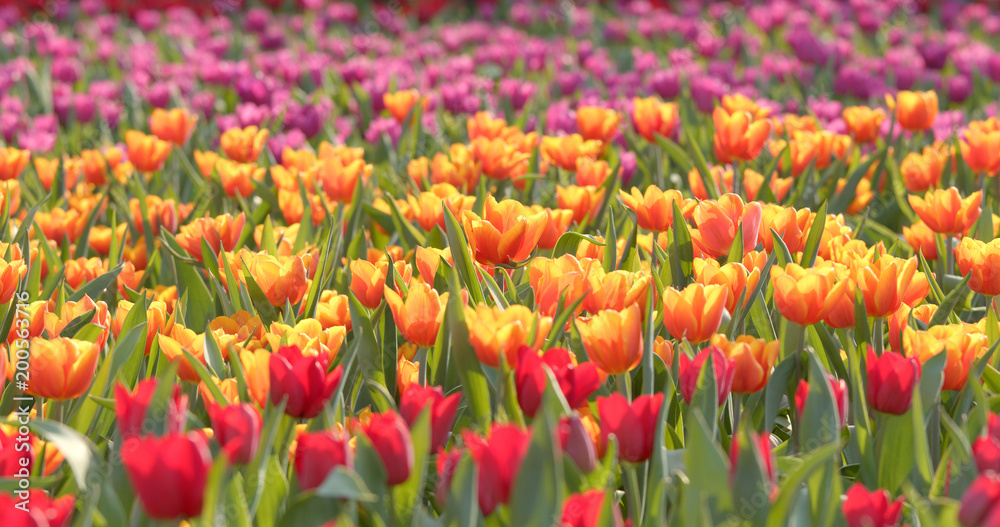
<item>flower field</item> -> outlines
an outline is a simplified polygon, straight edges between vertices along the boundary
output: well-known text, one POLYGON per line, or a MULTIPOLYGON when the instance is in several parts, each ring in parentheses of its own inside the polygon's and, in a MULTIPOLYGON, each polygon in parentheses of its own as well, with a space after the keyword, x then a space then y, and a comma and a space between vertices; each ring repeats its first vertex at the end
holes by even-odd
POLYGON ((837 1, 697 2, 399 2, 0 1, 0 336, 0 526, 25 526, 485 526, 1000 526, 1000 106, 1000 10, 988 2, 837 1))

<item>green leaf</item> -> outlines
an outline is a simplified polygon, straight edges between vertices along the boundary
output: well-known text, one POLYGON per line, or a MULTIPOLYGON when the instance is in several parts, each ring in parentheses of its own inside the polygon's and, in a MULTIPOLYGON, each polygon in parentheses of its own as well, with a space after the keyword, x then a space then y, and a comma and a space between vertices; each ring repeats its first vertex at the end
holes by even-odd
POLYGON ((673 200, 673 237, 671 251, 671 261, 674 266, 672 273, 675 287, 684 288, 692 275, 694 254, 693 249, 693 244, 689 229, 677 202, 673 200))
POLYGON ((464 307, 461 299, 458 272, 453 268, 449 275, 449 288, 450 292, 447 307, 448 330, 451 337, 452 350, 450 355, 455 361, 459 375, 462 380, 463 391, 469 403, 469 407, 476 422, 484 429, 490 425, 492 415, 489 386, 481 365, 469 341, 469 332, 465 317, 464 307))
POLYGON ((106 290, 114 285, 117 277, 123 268, 121 264, 108 272, 84 284, 75 292, 67 298, 67 301, 72 301, 74 302, 82 300, 86 295, 95 300, 106 290))
POLYGON ((326 498, 334 498, 369 503, 377 502, 379 498, 369 490, 359 475, 343 466, 338 466, 330 472, 319 487, 314 490, 316 496, 326 498))
POLYGON ((827 208, 828 202, 824 201, 815 216, 808 235, 801 258, 800 265, 805 268, 813 267, 818 254, 819 246, 824 231, 827 214, 827 208))
POLYGON ((92 473, 97 474, 103 473, 103 463, 94 444, 85 436, 66 425, 58 422, 42 419, 32 419, 27 426, 36 434, 55 445, 72 471, 78 489, 86 489, 90 487, 88 481, 92 473))
MULTIPOLYGON (((938 309, 932 317, 928 325, 928 327, 944 324, 954 312, 960 300, 964 299, 969 293, 968 283, 972 275, 971 273, 964 277, 958 286, 949 293, 940 304, 938 309)), ((928 282, 934 282, 934 279, 928 275, 928 282)))
POLYGON ((395 515, 400 525, 410 524, 419 504, 419 499, 423 491, 428 469, 428 464, 431 446, 431 421, 430 408, 426 407, 420 414, 417 419, 410 428, 411 440, 414 453, 414 463, 409 478, 404 482, 395 486, 391 490, 395 515))
POLYGON ((801 491, 801 487, 813 473, 839 454, 841 450, 841 443, 830 443, 805 455, 801 462, 792 470, 788 474, 779 487, 779 491, 767 519, 767 527, 782 527, 790 524, 788 519, 793 512, 792 506, 801 491))
POLYGON ((594 236, 573 231, 568 231, 560 236, 555 246, 552 251, 552 258, 558 258, 566 254, 571 254, 575 253, 580 242, 585 241, 597 246, 605 247, 606 243, 601 241, 594 236))
MULTIPOLYGON (((444 213, 446 225, 446 233, 454 262, 461 282, 468 290, 470 301, 474 304, 486 303, 480 282, 477 277, 475 266, 472 259, 463 229, 451 211, 445 207, 444 213)), ((460 288, 456 287, 451 290, 453 295, 457 297, 460 288)))
POLYGON ((556 443, 556 422, 550 405, 545 403, 539 416, 537 416, 532 427, 532 438, 521 466, 531 468, 519 470, 513 486, 510 505, 511 525, 530 527, 549 527, 552 523, 552 519, 558 517, 562 509, 563 488, 564 484, 562 471, 561 450, 556 443))

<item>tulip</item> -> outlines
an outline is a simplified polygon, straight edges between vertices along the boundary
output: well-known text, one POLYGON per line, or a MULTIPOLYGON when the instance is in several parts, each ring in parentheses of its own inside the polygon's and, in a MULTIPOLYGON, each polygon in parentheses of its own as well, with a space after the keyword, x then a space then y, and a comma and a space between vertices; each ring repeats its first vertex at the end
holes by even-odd
POLYGON ((725 194, 717 200, 703 200, 695 207, 692 216, 697 229, 691 232, 692 238, 705 253, 715 257, 726 256, 742 226, 742 245, 744 253, 754 249, 757 243, 762 211, 761 205, 757 203, 745 204, 739 196, 732 194, 725 194))
POLYGON ((267 140, 269 133, 268 129, 259 129, 255 125, 244 128, 232 128, 224 132, 220 138, 220 147, 229 159, 238 163, 255 163, 259 156, 267 140))
POLYGON ((27 165, 30 159, 31 155, 30 151, 7 147, 0 147, 0 180, 5 181, 16 179, 21 173, 27 165))
POLYGON ((4 428, 0 427, 0 478, 26 477, 31 475, 37 454, 34 448, 17 448, 19 441, 23 441, 15 431, 7 432, 4 428))
POLYGON ((255 457, 259 446, 262 423, 259 411, 249 404, 244 403, 222 407, 209 403, 207 407, 210 417, 215 440, 220 444, 229 461, 235 464, 247 464, 255 457))
POLYGON ((771 371, 781 348, 778 341, 767 342, 763 339, 759 339, 746 335, 738 337, 730 342, 724 335, 716 334, 711 337, 711 345, 719 348, 732 363, 735 370, 732 391, 736 393, 754 393, 764 388, 769 380, 771 371))
POLYGON ((253 401, 257 403, 260 408, 265 408, 270 389, 270 376, 269 367, 271 352, 265 349, 257 349, 252 351, 248 350, 239 350, 239 357, 246 377, 248 394, 253 401))
POLYGON ((594 439, 581 418, 574 414, 560 419, 557 431, 559 435, 560 447, 565 455, 575 463, 579 469, 585 473, 591 473, 596 466, 596 448, 594 439))
POLYGON ((180 146, 186 142, 197 123, 198 116, 192 114, 185 109, 177 108, 166 110, 156 107, 151 114, 149 124, 151 132, 160 139, 180 146))
POLYGON ((36 337, 30 340, 30 355, 27 375, 31 379, 26 394, 58 400, 75 399, 87 392, 95 376, 101 349, 98 345, 92 342, 63 337, 49 338, 36 337))
POLYGON ((518 402, 527 417, 533 418, 541 404, 545 389, 548 383, 548 377, 543 366, 552 373, 570 408, 577 408, 584 404, 589 396, 599 387, 601 383, 596 366, 592 362, 577 364, 572 352, 563 348, 550 348, 541 357, 534 349, 523 345, 519 350, 517 363, 514 374, 518 402))
POLYGON ((403 90, 392 93, 387 93, 383 94, 383 103, 385 107, 397 122, 403 123, 411 112, 414 106, 421 101, 420 93, 413 88, 408 90, 403 90))
MULTIPOLYGON (((143 424, 147 417, 148 409, 159 383, 156 378, 140 380, 133 391, 129 393, 124 385, 118 383, 115 388, 115 411, 119 430, 123 439, 144 435, 143 424)), ((179 386, 175 386, 171 397, 167 397, 165 412, 165 434, 179 434, 184 432, 187 418, 188 396, 182 393, 179 386)))
POLYGON ((413 384, 402 392, 399 410, 400 414, 407 424, 412 427, 423 410, 429 408, 432 433, 430 451, 435 452, 444 448, 448 441, 460 400, 462 395, 458 392, 445 397, 442 388, 437 386, 427 387, 413 384))
POLYGON ((885 255, 866 266, 859 266, 856 271, 857 284, 863 295, 867 314, 872 317, 883 318, 895 312, 902 303, 902 295, 903 291, 900 282, 904 261, 885 255))
POLYGON ((605 274, 601 265, 593 265, 587 272, 587 280, 591 293, 585 296, 581 305, 589 313, 594 314, 607 309, 621 311, 634 304, 638 304, 641 312, 645 312, 648 289, 653 280, 651 275, 640 272, 632 273, 621 269, 605 274))
POLYGON ((722 286, 729 291, 724 305, 729 314, 735 313, 736 307, 745 305, 760 279, 760 269, 748 270, 742 263, 732 262, 721 265, 714 259, 708 259, 696 258, 693 263, 695 282, 704 286, 717 285, 722 286))
POLYGON ((598 140, 585 140, 579 133, 565 136, 553 137, 548 136, 541 138, 540 151, 544 160, 570 172, 576 170, 578 159, 582 157, 586 157, 597 160, 603 150, 603 143, 598 140))
POLYGON ((508 143, 502 138, 488 139, 484 137, 479 137, 471 141, 470 146, 475 157, 482 169, 482 173, 489 178, 499 180, 510 179, 526 169, 530 158, 529 154, 520 152, 514 145, 508 143))
MULTIPOLYGON (((934 232, 922 221, 913 225, 912 227, 904 226, 902 228, 904 238, 914 251, 923 255, 926 260, 937 260, 938 256, 936 242, 934 232)), ((956 262, 958 257, 958 248, 956 248, 956 262)))
POLYGON ((414 453, 411 436, 406 423, 398 414, 391 410, 380 414, 373 415, 370 421, 361 425, 360 430, 371 442, 373 447, 380 458, 387 473, 387 485, 392 486, 405 482, 409 477, 414 465, 414 453))
POLYGON ((887 352, 878 357, 870 348, 867 357, 867 383, 866 395, 869 406, 883 413, 894 415, 903 415, 910 409, 914 387, 919 380, 921 368, 919 362, 913 357, 905 358, 901 355, 893 352, 887 352))
POLYGON ((658 335, 654 343, 653 352, 663 361, 665 366, 669 369, 673 367, 674 347, 672 341, 665 339, 661 336, 658 335))
POLYGON ((139 172, 154 172, 161 169, 171 149, 171 143, 161 140, 154 136, 150 136, 135 130, 127 130, 125 137, 129 160, 139 172))
POLYGON ((489 516, 498 506, 509 502, 513 485, 519 473, 531 441, 531 433, 514 426, 493 424, 487 439, 468 432, 464 433, 464 439, 478 471, 478 501, 480 509, 484 516, 489 516))
POLYGON ((437 476, 437 482, 434 489, 433 499, 440 507, 444 507, 451 492, 451 486, 454 472, 462 458, 465 450, 457 448, 452 448, 451 450, 439 452, 435 461, 437 476))
MULTIPOLYGON (((831 388, 841 429, 846 425, 849 399, 846 382, 844 380, 838 379, 827 373, 826 378, 831 388)), ((800 380, 795 393, 795 403, 800 421, 802 418, 802 414, 805 408, 809 393, 809 383, 803 379, 800 380)))
POLYGON ((961 390, 965 385, 972 362, 987 349, 987 337, 977 329, 970 331, 967 327, 961 326, 938 325, 930 327, 925 331, 917 331, 908 328, 903 331, 903 348, 908 356, 915 356, 922 364, 939 353, 945 353, 947 357, 944 369, 944 380, 942 390, 961 390))
POLYGON ((618 444, 618 456, 620 461, 632 463, 640 463, 647 460, 651 456, 654 445, 656 424, 664 394, 645 395, 638 397, 630 403, 623 394, 615 393, 608 397, 598 397, 597 406, 601 424, 601 450, 605 451, 609 436, 614 435, 618 444))
POLYGON ((886 100, 890 109, 896 111, 896 119, 902 128, 909 131, 921 131, 929 129, 934 123, 938 112, 938 101, 937 94, 932 91, 921 92, 899 91, 895 100, 887 94, 886 100))
POLYGON ((546 218, 538 244, 539 248, 547 250, 554 248, 558 241, 559 237, 567 231, 570 224, 574 218, 574 211, 562 209, 551 209, 534 206, 531 209, 532 213, 545 212, 546 218))
POLYGON ((523 305, 512 305, 505 310, 480 304, 473 307, 465 306, 465 318, 469 332, 469 340, 479 360, 484 364, 495 368, 499 366, 499 353, 504 353, 508 366, 516 366, 518 349, 524 345, 537 349, 541 346, 551 327, 552 318, 538 315, 523 305), (529 342, 528 337, 534 327, 534 341, 529 342))
POLYGON ((396 325, 407 340, 419 346, 426 347, 433 346, 436 341, 439 329, 443 319, 447 303, 448 293, 440 295, 430 286, 424 283, 418 283, 410 287, 405 301, 394 291, 385 286, 385 298, 392 312, 396 325))
POLYGON ((647 98, 633 98, 632 120, 637 133, 648 141, 653 142, 656 134, 668 139, 672 138, 679 120, 678 105, 674 103, 664 103, 653 97, 647 98))
POLYGON ((294 454, 294 463, 297 482, 301 490, 311 490, 319 487, 334 468, 341 466, 352 469, 354 465, 354 453, 350 444, 350 439, 345 432, 336 430, 325 430, 317 432, 299 434, 294 454))
POLYGON ((677 204, 683 213, 694 208, 694 203, 687 203, 679 192, 673 189, 662 191, 653 184, 646 188, 644 195, 634 186, 628 194, 623 190, 619 190, 620 196, 626 207, 635 211, 639 227, 649 231, 660 232, 669 230, 673 223, 673 203, 677 204))
POLYGON ((729 114, 746 111, 755 120, 762 120, 766 119, 770 116, 771 110, 767 107, 758 105, 754 100, 740 93, 731 94, 723 94, 720 100, 720 106, 729 114))
POLYGON ((192 223, 180 227, 180 231, 176 238, 177 242, 194 258, 199 261, 203 261, 202 248, 203 239, 217 256, 221 250, 232 251, 239 239, 244 228, 246 220, 245 214, 241 212, 237 217, 227 214, 221 215, 214 218, 197 218, 192 223))
POLYGON ((51 497, 48 493, 40 489, 33 489, 26 491, 28 495, 15 495, 0 494, 0 524, 9 527, 68 527, 73 514, 76 501, 76 497, 69 494, 56 498, 51 497))
POLYGON ((1000 295, 1000 240, 994 240, 988 243, 966 236, 956 247, 954 253, 957 266, 963 276, 971 275, 968 284, 969 288, 978 293, 989 296, 1000 295))
MULTIPOLYGON (((350 288, 361 304, 370 309, 374 309, 380 305, 384 295, 385 283, 390 270, 387 260, 381 260, 373 264, 366 260, 355 260, 350 263, 351 277, 350 288)), ((394 264, 395 270, 406 284, 409 283, 412 273, 411 265, 402 261, 396 261, 394 264)))
POLYGON ((849 527, 898 527, 902 514, 903 499, 899 498, 890 502, 890 495, 885 489, 879 489, 869 492, 862 483, 856 483, 847 490, 842 506, 842 511, 849 527))
POLYGON ((408 194, 406 203, 411 210, 418 224, 426 231, 431 231, 435 225, 440 226, 442 230, 446 229, 444 209, 448 208, 456 218, 460 218, 464 210, 472 210, 475 200, 475 196, 467 196, 460 194, 454 186, 446 183, 440 183, 432 186, 429 192, 421 192, 418 197, 408 194))
POLYGON ((368 181, 373 169, 373 165, 365 163, 363 159, 358 159, 345 164, 338 158, 326 158, 321 160, 310 170, 315 172, 315 179, 319 181, 326 197, 339 203, 350 203, 353 199, 357 186, 368 181))
POLYGON ((769 254, 773 253, 775 247, 773 238, 772 229, 776 232, 792 254, 802 251, 806 242, 808 229, 811 225, 812 215, 808 209, 797 210, 790 207, 784 207, 774 204, 762 205, 761 223, 758 231, 760 240, 763 245, 765 251, 769 254))
POLYGON ((987 436, 976 438, 972 445, 972 451, 977 469, 980 473, 993 472, 1000 473, 1000 437, 987 436))
POLYGON ((636 368, 641 361, 643 352, 642 314, 638 304, 633 304, 621 311, 605 310, 588 319, 578 320, 577 328, 588 357, 604 374, 613 375, 626 373, 636 368))
POLYGON ((762 149, 771 131, 771 121, 755 119, 750 113, 743 111, 736 111, 731 113, 721 107, 716 107, 713 113, 713 123, 715 128, 714 145, 716 156, 720 163, 726 164, 733 160, 748 161, 757 157, 762 149))
POLYGON ((964 137, 960 142, 962 158, 973 172, 978 173, 993 175, 1000 169, 1000 130, 975 130, 970 128, 964 132, 964 137))
POLYGON ((976 191, 966 198, 961 198, 958 189, 954 187, 942 190, 928 191, 923 198, 912 195, 908 196, 909 204, 920 218, 932 231, 942 234, 953 234, 964 233, 976 222, 980 214, 981 191, 976 191))
POLYGON ((571 185, 567 186, 557 185, 556 190, 557 203, 560 208, 573 211, 573 220, 578 224, 582 224, 596 216, 603 202, 605 189, 592 186, 581 186, 571 185))
MULTIPOLYGON (((566 254, 558 258, 552 259, 540 257, 534 259, 531 263, 529 269, 529 284, 534 292, 535 304, 543 315, 554 316, 559 308, 561 302, 566 306, 586 297, 586 288, 587 284, 584 278, 589 273, 582 268, 579 260, 571 254, 566 254)), ((578 315, 584 308, 582 303, 576 307, 578 315)))
POLYGON ((482 218, 470 211, 463 211, 462 223, 471 250, 477 261, 484 264, 511 264, 526 260, 535 249, 542 234, 546 217, 544 213, 532 213, 522 204, 514 200, 506 200, 499 202, 492 195, 487 197, 482 218))
POLYGON ((327 373, 328 359, 305 354, 296 346, 284 346, 270 356, 269 362, 270 380, 270 396, 272 404, 277 405, 286 400, 285 413, 291 417, 309 419, 318 415, 340 383, 343 367, 339 366, 331 372, 327 373))
POLYGON ((707 341, 719 328, 727 301, 729 292, 726 287, 719 285, 711 285, 705 286, 699 283, 689 284, 684 290, 679 291, 671 287, 666 288, 663 293, 664 324, 670 334, 676 339, 695 343, 707 341))
POLYGON ((602 187, 611 173, 611 169, 606 161, 597 161, 588 157, 579 157, 576 163, 576 181, 579 186, 602 187))
MULTIPOLYGON (((759 435, 752 430, 747 436, 734 435, 730 450, 731 469, 730 474, 730 485, 732 485, 740 466, 740 457, 743 446, 741 439, 747 437, 750 443, 751 455, 758 456, 763 463, 762 468, 766 486, 773 492, 777 481, 776 463, 770 440, 770 433, 759 435)), ((769 492, 768 498, 772 497, 769 492)))
POLYGON ((578 131, 583 138, 587 140, 595 140, 603 143, 607 143, 613 140, 618 133, 618 127, 622 117, 614 110, 593 106, 585 106, 577 109, 577 113, 576 118, 578 131))
POLYGON ((481 111, 466 120, 468 136, 471 142, 480 137, 484 137, 488 139, 495 139, 501 137, 504 131, 507 127, 507 122, 501 118, 494 118, 489 112, 481 111))
POLYGON ((861 144, 872 142, 878 137, 881 124, 885 116, 885 112, 881 109, 875 109, 865 106, 853 106, 844 109, 842 112, 842 117, 854 141, 861 144))
POLYGON ((303 298, 308 288, 307 272, 301 257, 297 256, 289 257, 283 262, 272 256, 264 253, 253 256, 247 263, 248 267, 247 271, 253 278, 270 303, 277 307, 282 307, 289 303, 294 305, 299 303, 303 298))
POLYGON ((814 324, 825 318, 836 305, 848 283, 845 281, 837 282, 836 275, 832 266, 810 268, 806 269, 790 262, 784 269, 776 266, 771 269, 775 304, 783 316, 790 321, 803 326, 814 324))
POLYGON ((0 304, 5 304, 11 301, 19 286, 21 279, 25 276, 27 269, 24 261, 20 259, 12 259, 12 261, 8 262, 0 257, 0 304))
POLYGON ((248 197, 253 193, 255 181, 262 181, 264 177, 265 169, 254 164, 250 163, 239 163, 224 159, 218 161, 215 166, 216 173, 226 195, 233 197, 240 196, 244 198, 248 197))
POLYGON ((173 434, 160 438, 150 436, 127 438, 121 448, 121 457, 130 481, 146 512, 152 519, 165 520, 194 517, 201 514, 206 487, 206 482, 212 462, 205 435, 194 432, 186 435, 173 434))
POLYGON ((736 370, 734 361, 728 359, 720 349, 714 346, 709 346, 701 351, 692 359, 682 352, 679 359, 679 382, 682 395, 686 403, 690 405, 698 385, 698 380, 706 360, 711 358, 710 366, 714 369, 717 391, 718 405, 721 406, 731 391, 735 378, 736 370))
MULTIPOLYGON (((600 521, 605 500, 605 492, 599 489, 596 489, 570 495, 563 504, 563 510, 559 527, 597 527, 601 525, 600 521)), ((612 506, 612 527, 622 527, 626 524, 622 520, 620 509, 612 506)))
POLYGON ((966 490, 962 498, 958 515, 959 522, 965 527, 992 527, 1000 523, 1000 473, 986 473, 978 476, 966 490))

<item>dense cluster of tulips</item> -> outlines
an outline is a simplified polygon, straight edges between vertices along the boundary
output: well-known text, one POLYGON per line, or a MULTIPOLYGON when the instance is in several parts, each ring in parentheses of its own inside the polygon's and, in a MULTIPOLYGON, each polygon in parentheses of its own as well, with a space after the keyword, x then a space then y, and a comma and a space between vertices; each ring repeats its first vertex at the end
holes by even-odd
POLYGON ((41 16, 0 9, 0 336, 0 525, 473 526, 847 525, 1000 526, 1000 175, 1000 120, 992 116, 1000 64, 979 38, 1000 29, 1000 19, 976 5, 924 13, 896 2, 772 2, 744 13, 727 3, 667 10, 650 5, 487 3, 477 8, 492 21, 415 23, 439 10, 434 1, 362 10, 350 3, 301 2, 294 12, 177 9, 120 14, 95 0, 68 6, 52 1, 41 16), (859 68, 886 47, 912 55, 886 54, 877 79, 860 90, 859 68), (815 34, 808 28, 840 20, 846 29, 815 34), (905 15, 880 36, 880 17, 905 15))

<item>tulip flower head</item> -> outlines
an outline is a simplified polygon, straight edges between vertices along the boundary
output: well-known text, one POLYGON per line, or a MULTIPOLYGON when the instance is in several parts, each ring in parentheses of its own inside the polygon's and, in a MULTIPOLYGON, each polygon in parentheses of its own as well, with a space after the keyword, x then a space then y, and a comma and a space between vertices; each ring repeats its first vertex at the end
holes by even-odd
MULTIPOLYGON (((562 516, 559 525, 563 527, 597 527, 599 524, 598 520, 601 516, 605 501, 605 491, 595 489, 568 496, 563 506, 562 516)), ((621 527, 625 525, 621 516, 621 512, 617 507, 613 507, 611 527, 621 527)))
POLYGON ((259 446, 262 423, 261 416, 256 408, 249 404, 244 403, 221 407, 214 404, 207 405, 214 433, 214 438, 222 447, 223 451, 232 464, 247 464, 255 457, 259 446))
POLYGON ((601 451, 606 450, 609 437, 614 435, 618 444, 618 452, 619 460, 631 463, 640 463, 650 458, 656 440, 655 435, 656 423, 663 400, 663 394, 643 395, 629 403, 625 397, 617 392, 607 397, 600 397, 596 400, 601 424, 601 451))
POLYGON ((728 298, 729 289, 721 285, 704 285, 694 282, 681 291, 668 287, 663 291, 664 324, 670 334, 676 339, 695 343, 707 341, 719 329, 728 298))
POLYGON ((682 352, 679 359, 679 382, 682 396, 687 404, 691 404, 698 385, 698 381, 705 363, 710 360, 707 367, 712 367, 715 375, 718 405, 721 406, 731 391, 736 373, 735 363, 724 354, 718 347, 710 346, 701 351, 692 359, 682 352))
POLYGON ((961 197, 957 188, 952 188, 929 191, 922 198, 911 194, 908 198, 910 205, 923 222, 934 232, 942 234, 956 234, 966 232, 978 219, 981 211, 980 204, 982 196, 980 191, 976 191, 965 198, 961 197))
POLYGON ((842 511, 849 527, 897 527, 902 517, 903 498, 898 498, 890 502, 891 497, 885 489, 877 489, 869 492, 862 483, 854 483, 846 493, 846 498, 842 504, 842 511))
MULTIPOLYGON (((846 425, 849 399, 847 386, 845 381, 826 374, 826 379, 830 386, 836 406, 837 414, 841 429, 846 425)), ((809 383, 803 379, 800 380, 795 393, 795 400, 796 408, 800 421, 809 395, 809 383)))
POLYGON ((270 380, 270 395, 272 403, 277 405, 286 400, 285 413, 294 418, 312 418, 318 415, 340 383, 343 366, 339 366, 331 372, 327 372, 328 358, 306 355, 296 346, 284 346, 270 356, 269 362, 270 380))
POLYGON ((513 264, 526 260, 535 248, 542 234, 546 218, 545 213, 533 213, 521 203, 514 200, 506 200, 499 202, 491 195, 486 199, 482 218, 470 211, 463 211, 462 223, 471 250, 477 261, 484 264, 513 264))
POLYGON ((971 275, 968 284, 969 288, 978 293, 989 296, 1000 295, 1000 240, 994 240, 988 243, 968 237, 964 237, 954 250, 955 261, 960 272, 964 276, 971 275))
POLYGON ((527 417, 533 418, 541 404, 548 379, 545 368, 553 374, 570 408, 579 408, 588 398, 600 385, 600 379, 597 368, 593 362, 577 364, 572 352, 563 348, 551 348, 541 355, 529 346, 522 346, 518 352, 518 359, 515 371, 515 382, 518 402, 527 417))
POLYGON ((410 427, 414 424, 422 411, 426 408, 430 408, 430 414, 432 434, 431 441, 431 452, 436 452, 447 444, 461 397, 460 393, 456 392, 446 397, 440 386, 423 386, 412 384, 402 393, 399 408, 400 415, 410 427))
POLYGON ((211 455, 204 434, 193 432, 186 435, 173 434, 160 438, 149 436, 127 438, 121 448, 121 457, 130 481, 147 514, 154 519, 169 520, 199 516, 202 511, 207 479, 211 463, 211 455))
POLYGON ((938 113, 938 98, 936 93, 932 91, 919 92, 905 91, 897 92, 895 99, 887 95, 886 100, 890 110, 895 110, 896 120, 904 130, 913 131, 921 131, 929 129, 934 123, 938 113))
POLYGON ((530 432, 511 425, 502 425, 494 424, 486 438, 467 432, 463 437, 478 471, 478 504, 484 516, 488 516, 494 512, 499 505, 509 503, 514 483, 521 469, 522 462, 527 453, 531 438, 530 432))
POLYGON ((310 490, 319 487, 334 468, 340 465, 352 470, 354 463, 354 454, 349 437, 343 430, 326 430, 318 432, 299 434, 294 454, 294 466, 299 488, 303 490, 310 490))
POLYGON ((897 353, 887 352, 878 357, 870 348, 867 357, 867 377, 868 381, 866 393, 869 406, 883 413, 894 415, 903 415, 910 409, 914 387, 919 381, 921 369, 920 363, 913 357, 906 358, 897 353))
POLYGON ((642 316, 638 304, 633 304, 621 311, 605 310, 588 319, 579 320, 577 326, 583 344, 591 361, 605 374, 614 375, 628 372, 637 367, 641 360, 643 351, 642 316))
POLYGON ((405 482, 409 477, 414 465, 414 453, 412 441, 409 430, 406 423, 401 416, 393 411, 388 411, 383 413, 373 415, 369 421, 360 425, 360 431, 368 438, 381 460, 386 471, 388 485, 392 486, 405 482))
MULTIPOLYGON (((145 435, 144 424, 147 416, 147 412, 159 383, 157 379, 145 379, 138 382, 135 388, 131 393, 121 384, 115 385, 115 410, 119 431, 124 439, 137 436, 145 435)), ((184 432, 187 420, 188 396, 182 393, 179 386, 175 386, 172 396, 167 398, 164 431, 168 434, 179 434, 184 432)))
POLYGON ((740 110, 730 112, 721 107, 716 107, 712 116, 715 128, 714 143, 715 153, 718 161, 725 164, 733 160, 748 161, 757 157, 763 148, 771 130, 771 121, 764 119, 755 119, 748 111, 740 110))

